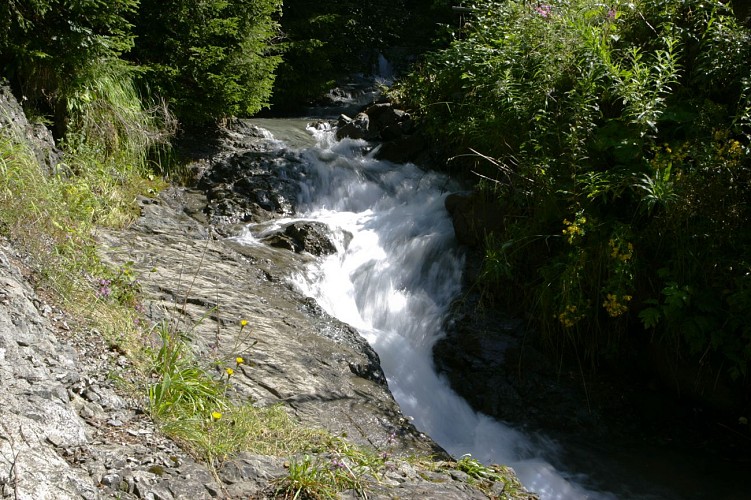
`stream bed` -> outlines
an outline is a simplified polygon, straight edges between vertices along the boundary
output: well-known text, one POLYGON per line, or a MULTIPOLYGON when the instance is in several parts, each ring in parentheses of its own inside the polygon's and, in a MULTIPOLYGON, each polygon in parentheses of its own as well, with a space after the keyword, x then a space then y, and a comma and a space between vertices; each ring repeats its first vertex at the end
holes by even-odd
MULTIPOLYGON (((424 171, 411 164, 399 165, 375 159, 366 141, 347 139, 337 141, 329 127, 305 128, 305 120, 268 120, 256 121, 280 141, 279 147, 293 149, 300 158, 300 192, 295 216, 248 226, 239 240, 247 244, 257 244, 266 236, 295 221, 325 223, 337 251, 331 255, 319 258, 290 277, 297 290, 314 299, 326 312, 357 329, 378 353, 389 387, 404 414, 413 419, 414 425, 458 459, 467 454, 485 463, 500 463, 512 466, 526 487, 544 499, 600 499, 623 498, 661 499, 696 498, 746 498, 735 494, 742 490, 719 477, 711 479, 719 482, 709 489, 719 496, 705 496, 703 480, 686 481, 682 458, 651 449, 622 447, 614 450, 581 443, 566 443, 543 433, 523 432, 520 425, 506 424, 473 410, 436 372, 432 357, 432 346, 443 334, 442 328, 450 303, 460 294, 465 261, 464 251, 455 242, 453 227, 444 206, 445 196, 461 188, 442 174, 424 171)), ((712 469, 685 456, 689 469, 709 473, 712 469)))

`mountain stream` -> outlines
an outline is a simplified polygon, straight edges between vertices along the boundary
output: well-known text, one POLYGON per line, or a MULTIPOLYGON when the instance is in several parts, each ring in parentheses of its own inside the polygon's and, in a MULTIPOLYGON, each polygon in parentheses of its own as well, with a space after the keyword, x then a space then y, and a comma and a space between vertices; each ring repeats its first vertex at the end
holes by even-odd
POLYGON ((338 252, 316 260, 290 278, 303 294, 314 298, 325 311, 356 328, 378 353, 391 390, 403 413, 413 419, 413 424, 457 459, 468 454, 484 463, 499 463, 512 466, 525 486, 543 499, 675 498, 672 494, 644 494, 642 486, 638 495, 612 477, 591 480, 590 473, 601 465, 601 460, 580 452, 586 458, 559 470, 563 446, 550 437, 526 433, 473 410, 433 368, 432 346, 442 334, 442 325, 451 301, 459 295, 465 261, 462 249, 455 242, 452 224, 444 207, 445 196, 461 188, 441 174, 424 171, 411 164, 400 165, 376 160, 364 141, 348 139, 337 141, 328 127, 306 128, 301 120, 270 119, 253 121, 285 141, 278 146, 296 151, 301 156, 300 192, 295 219, 282 219, 247 227, 239 239, 246 244, 257 244, 266 235, 294 221, 313 221, 327 224, 338 252))

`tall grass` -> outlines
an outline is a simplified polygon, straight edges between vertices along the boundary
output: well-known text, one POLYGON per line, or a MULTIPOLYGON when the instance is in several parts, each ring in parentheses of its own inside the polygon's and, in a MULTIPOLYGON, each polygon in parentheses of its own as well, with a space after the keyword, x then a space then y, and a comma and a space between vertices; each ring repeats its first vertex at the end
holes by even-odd
POLYGON ((169 155, 170 141, 177 128, 177 122, 163 101, 149 99, 139 93, 134 80, 137 71, 119 60, 104 60, 89 66, 63 89, 66 116, 64 146, 78 161, 88 164, 83 166, 71 165, 74 169, 82 170, 105 167, 109 170, 103 173, 112 180, 124 183, 130 178, 156 173, 166 174, 165 167, 159 160, 169 155))
POLYGON ((187 340, 169 321, 162 321, 151 330, 151 340, 155 347, 146 349, 148 361, 147 369, 149 378, 148 390, 151 414, 160 425, 166 434, 180 442, 195 455, 212 465, 240 451, 250 451, 262 454, 283 455, 309 449, 326 438, 326 433, 298 426, 280 406, 257 408, 248 402, 240 403, 232 400, 234 367, 226 367, 221 376, 214 376, 200 365, 193 356, 187 340))
POLYGON ((122 227, 138 217, 137 195, 155 193, 163 184, 151 173, 149 160, 155 149, 168 147, 168 140, 173 131, 173 123, 166 109, 145 108, 133 84, 133 73, 119 62, 102 60, 89 63, 87 73, 78 75, 66 88, 67 116, 66 136, 60 141, 63 152, 62 162, 50 174, 38 164, 29 144, 24 137, 13 136, 8 128, 0 130, 0 232, 29 256, 29 262, 41 279, 40 284, 78 316, 90 320, 100 317, 100 331, 111 330, 115 338, 122 338, 132 320, 126 319, 133 311, 117 309, 97 295, 96 281, 118 274, 102 264, 97 254, 94 236, 97 226, 122 227))

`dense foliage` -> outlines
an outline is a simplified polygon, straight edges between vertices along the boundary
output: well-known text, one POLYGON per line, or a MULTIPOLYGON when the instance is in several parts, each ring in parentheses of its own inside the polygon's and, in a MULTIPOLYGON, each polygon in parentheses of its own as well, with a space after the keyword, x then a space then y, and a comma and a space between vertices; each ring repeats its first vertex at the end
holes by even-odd
POLYGON ((76 101, 76 94, 87 93, 87 86, 103 64, 116 66, 125 80, 131 76, 118 61, 120 55, 130 50, 133 44, 133 38, 127 18, 138 5, 138 0, 118 0, 108 3, 105 9, 99 0, 69 2, 58 0, 40 0, 19 2, 8 0, 1 0, 0 5, 0 75, 8 78, 30 107, 36 108, 41 113, 54 115, 58 134, 65 135, 68 121, 76 111, 69 109, 69 97, 76 101))
POLYGON ((52 120, 58 136, 63 139, 89 108, 110 109, 93 121, 108 122, 104 136, 122 132, 122 128, 136 129, 128 125, 124 126, 114 110, 121 103, 113 102, 127 94, 140 104, 148 114, 164 116, 164 108, 158 109, 157 103, 165 101, 182 122, 201 124, 232 115, 251 115, 268 104, 274 79, 274 71, 280 59, 273 46, 281 0, 217 0, 156 2, 152 0, 81 0, 73 2, 58 0, 0 0, 0 75, 8 78, 17 94, 26 100, 26 107, 52 120), (135 81, 139 91, 132 91, 135 81))
POLYGON ((183 122, 202 123, 219 117, 236 115, 249 116, 268 105, 274 79, 274 72, 281 59, 270 44, 277 33, 278 26, 276 18, 281 6, 281 0, 172 0, 166 1, 142 0, 135 22, 136 42, 134 53, 136 61, 146 67, 145 81, 160 95, 164 97, 183 122))
POLYGON ((451 21, 450 0, 420 0, 409 2, 402 0, 387 2, 360 2, 353 0, 333 2, 312 2, 304 0, 285 0, 282 21, 284 60, 279 69, 273 101, 274 106, 280 110, 293 109, 316 100, 335 85, 338 79, 357 73, 372 74, 377 68, 377 56, 383 53, 390 61, 397 62, 422 51, 436 38, 442 24, 451 21))
POLYGON ((573 346, 594 360, 617 355, 624 342, 662 341, 678 355, 690 354, 696 363, 710 363, 735 377, 747 375, 751 357, 751 164, 751 34, 719 0, 669 0, 603 3, 592 0, 528 2, 510 0, 503 2, 478 2, 463 38, 427 57, 397 93, 421 115, 424 127, 449 156, 457 156, 448 165, 480 173, 486 191, 501 200, 504 229, 487 235, 483 280, 495 299, 532 314, 533 322, 552 344, 573 346))

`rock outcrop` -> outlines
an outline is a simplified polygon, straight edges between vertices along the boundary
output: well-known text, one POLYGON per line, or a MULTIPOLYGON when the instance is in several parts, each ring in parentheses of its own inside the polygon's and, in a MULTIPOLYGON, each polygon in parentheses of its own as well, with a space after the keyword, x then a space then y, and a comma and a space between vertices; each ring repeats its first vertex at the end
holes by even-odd
POLYGON ((40 123, 33 124, 29 122, 21 106, 15 98, 8 84, 0 79, 0 134, 20 140, 30 145, 37 159, 49 173, 56 172, 62 157, 62 153, 56 146, 52 134, 47 127, 40 123))
POLYGON ((205 466, 197 463, 176 445, 162 436, 144 412, 143 401, 118 395, 113 383, 114 378, 128 376, 129 362, 123 355, 105 345, 97 331, 78 331, 63 311, 47 302, 33 291, 24 275, 22 257, 4 242, 0 247, 0 365, 0 484, 3 498, 38 500, 118 498, 210 498, 222 488, 205 466))
MULTIPOLYGON (((250 362, 237 369, 231 397, 260 406, 281 403, 301 425, 321 428, 368 448, 398 456, 414 454, 450 459, 431 439, 417 431, 392 399, 376 353, 352 328, 330 317, 287 285, 284 277, 318 252, 330 251, 313 226, 284 230, 293 251, 263 245, 246 247, 227 237, 243 221, 257 217, 275 218, 290 212, 291 187, 279 174, 287 159, 282 156, 263 157, 256 140, 265 137, 234 130, 231 143, 206 148, 212 153, 196 162, 195 170, 220 179, 221 189, 206 185, 204 191, 170 188, 155 199, 141 199, 142 216, 132 227, 121 231, 99 231, 100 256, 115 267, 129 263, 141 283, 148 315, 154 322, 167 317, 192 339, 195 353, 209 365, 241 354, 250 362), (237 154, 258 158, 256 170, 235 171, 237 154), (238 327, 240 318, 249 321, 246 338, 238 327), (244 196, 248 205, 236 204, 244 196)), ((105 343, 98 332, 74 323, 71 318, 32 289, 24 265, 25 258, 4 241, 0 244, 0 486, 3 498, 38 500, 119 498, 148 499, 267 498, 273 496, 275 482, 286 475, 289 458, 242 453, 213 470, 196 461, 160 433, 148 415, 146 396, 120 394, 114 381, 131 378, 131 363, 123 354, 105 343)), ((449 460, 428 468, 395 459, 369 492, 369 498, 485 498, 489 495, 528 498, 532 495, 511 492, 501 480, 480 491, 478 483, 449 460)), ((15 130, 27 130, 27 125, 14 117, 15 130)), ((3 89, 2 99, 13 100, 3 89)))

